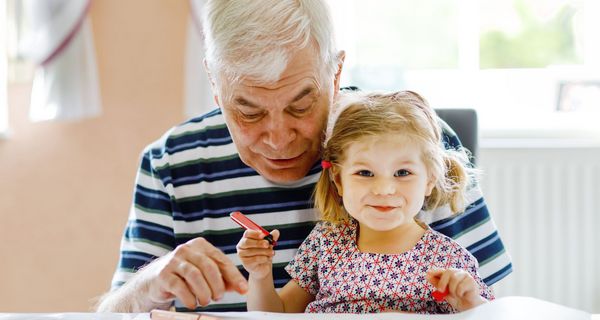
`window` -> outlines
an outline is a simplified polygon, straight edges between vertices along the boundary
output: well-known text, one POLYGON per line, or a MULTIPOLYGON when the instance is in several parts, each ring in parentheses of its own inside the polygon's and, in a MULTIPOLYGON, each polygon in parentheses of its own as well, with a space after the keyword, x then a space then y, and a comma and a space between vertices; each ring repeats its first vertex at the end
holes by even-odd
POLYGON ((330 0, 338 39, 338 46, 347 52, 342 85, 355 85, 366 90, 388 90, 411 89, 423 94, 434 107, 468 107, 477 109, 483 134, 514 135, 556 131, 557 126, 569 130, 597 130, 590 113, 600 115, 600 101, 589 101, 598 95, 588 94, 587 105, 595 104, 598 108, 581 108, 577 111, 558 111, 559 90, 567 83, 597 83, 600 79, 600 37, 596 34, 600 27, 600 0, 446 0, 432 1, 398 0, 365 1, 355 0, 330 0))

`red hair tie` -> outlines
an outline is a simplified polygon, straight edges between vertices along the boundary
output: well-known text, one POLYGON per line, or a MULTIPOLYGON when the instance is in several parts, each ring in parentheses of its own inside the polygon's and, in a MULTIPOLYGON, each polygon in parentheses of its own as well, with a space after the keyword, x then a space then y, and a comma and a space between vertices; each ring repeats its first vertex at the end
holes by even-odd
POLYGON ((331 168, 332 164, 331 162, 326 160, 322 160, 321 163, 322 168, 325 169, 331 168))

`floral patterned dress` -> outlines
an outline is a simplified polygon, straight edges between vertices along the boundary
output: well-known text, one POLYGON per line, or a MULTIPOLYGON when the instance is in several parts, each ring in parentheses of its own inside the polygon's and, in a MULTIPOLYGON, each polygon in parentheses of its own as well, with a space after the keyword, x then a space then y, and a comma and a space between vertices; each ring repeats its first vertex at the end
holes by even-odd
POLYGON ((391 310, 420 313, 452 313, 457 311, 445 301, 436 302, 431 295, 435 289, 426 279, 426 272, 431 268, 457 268, 465 270, 471 274, 480 286, 481 296, 489 300, 494 299, 493 295, 477 273, 478 263, 470 253, 453 240, 429 228, 412 250, 399 254, 380 254, 360 252, 356 244, 358 224, 356 219, 341 223, 319 222, 302 244, 293 260, 286 266, 286 270, 297 283, 316 298, 307 307, 305 312, 366 313, 379 312, 385 310, 391 310))

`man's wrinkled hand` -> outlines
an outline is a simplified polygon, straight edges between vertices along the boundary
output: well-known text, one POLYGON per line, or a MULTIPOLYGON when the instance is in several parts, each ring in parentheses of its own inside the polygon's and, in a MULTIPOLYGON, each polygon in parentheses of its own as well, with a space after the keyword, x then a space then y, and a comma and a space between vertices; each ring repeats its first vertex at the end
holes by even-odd
POLYGON ((211 301, 217 301, 222 298, 226 291, 236 291, 241 294, 246 293, 248 286, 247 282, 234 264, 227 258, 225 254, 203 238, 199 237, 191 240, 179 246, 168 254, 158 259, 155 263, 144 270, 149 278, 147 283, 148 287, 149 299, 156 304, 170 303, 177 297, 188 309, 194 309, 199 304, 204 307, 211 301))

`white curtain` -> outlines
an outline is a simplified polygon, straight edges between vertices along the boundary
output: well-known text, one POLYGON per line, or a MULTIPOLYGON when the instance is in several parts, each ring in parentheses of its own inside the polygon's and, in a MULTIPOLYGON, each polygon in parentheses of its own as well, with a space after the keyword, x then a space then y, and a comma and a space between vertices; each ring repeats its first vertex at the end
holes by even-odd
POLYGON ((36 68, 31 95, 30 118, 35 121, 56 119, 67 120, 73 120, 96 116, 101 112, 101 106, 99 85, 91 25, 87 14, 92 0, 22 0, 21 21, 26 25, 23 29, 24 33, 19 42, 19 48, 21 55, 32 60, 36 64, 36 68))
MULTIPOLYGON (((0 28, 0 140, 5 135, 8 128, 8 121, 7 98, 7 56, 6 52, 7 34, 6 28, 0 28)), ((0 5, 0 21, 6 24, 7 12, 6 5, 0 5)))
POLYGON ((201 23, 201 10, 204 4, 205 0, 190 0, 191 17, 188 23, 187 34, 187 41, 185 71, 185 112, 187 116, 192 117, 200 115, 212 109, 216 106, 208 77, 205 70, 203 62, 204 58, 203 37, 201 23))

